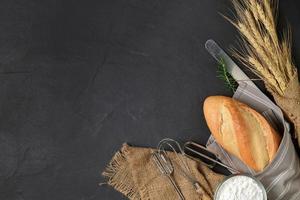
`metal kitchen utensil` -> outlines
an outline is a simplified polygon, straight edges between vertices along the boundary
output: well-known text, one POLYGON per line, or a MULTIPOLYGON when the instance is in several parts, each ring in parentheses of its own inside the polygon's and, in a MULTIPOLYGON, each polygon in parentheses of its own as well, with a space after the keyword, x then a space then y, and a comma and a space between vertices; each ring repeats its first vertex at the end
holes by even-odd
POLYGON ((195 155, 199 156, 203 164, 207 165, 208 167, 213 168, 217 164, 231 171, 239 173, 239 171, 219 161, 215 155, 205 147, 201 145, 191 141, 187 142, 182 146, 175 140, 169 138, 165 138, 159 142, 157 149, 153 154, 153 158, 161 173, 167 176, 171 182, 175 189, 178 195, 181 199, 185 199, 183 195, 172 176, 172 175, 175 170, 187 179, 194 187, 196 192, 201 194, 203 191, 201 187, 199 182, 194 178, 188 165, 185 159, 188 157, 194 160, 199 161, 199 160, 194 158, 191 153, 195 155), (177 162, 172 162, 168 155, 168 152, 172 152, 175 154, 177 162), (207 163, 207 161, 210 161, 214 164, 207 163), (206 161, 203 160, 206 159, 206 161))
POLYGON ((184 196, 173 178, 172 175, 174 171, 173 165, 172 164, 169 158, 157 151, 156 151, 152 153, 153 159, 161 173, 166 176, 167 176, 174 188, 180 199, 181 200, 185 200, 184 196))
POLYGON ((157 148, 158 152, 159 152, 167 156, 167 153, 165 153, 169 150, 173 151, 175 153, 176 157, 180 162, 183 167, 189 172, 190 172, 190 170, 186 162, 181 159, 178 154, 179 153, 183 155, 185 155, 185 154, 182 148, 178 142, 174 140, 169 138, 164 138, 166 139, 161 140, 158 145, 157 148), (167 149, 168 148, 170 149, 167 149))
POLYGON ((190 157, 191 159, 195 159, 195 158, 189 155, 189 152, 197 155, 212 162, 213 164, 213 165, 203 162, 205 164, 209 167, 212 168, 217 164, 223 167, 224 167, 230 171, 235 171, 233 172, 239 173, 239 171, 219 161, 213 152, 210 151, 204 146, 191 141, 187 141, 183 146, 183 150, 186 156, 190 157), (214 158, 213 158, 207 155, 214 155, 214 158), (200 152, 202 151, 205 152, 205 153, 200 152), (198 148, 199 150, 196 149, 198 148), (200 149, 201 151, 199 151, 200 149))
POLYGON ((178 142, 174 140, 169 138, 165 138, 159 142, 157 149, 160 154, 164 155, 164 157, 168 157, 167 152, 169 150, 170 150, 176 155, 176 159, 180 162, 178 163, 174 162, 173 164, 177 166, 176 167, 175 169, 191 183, 194 187, 197 193, 201 193, 203 192, 201 187, 198 181, 194 178, 188 165, 185 159, 186 158, 179 155, 180 154, 184 156, 185 156, 185 154, 182 148, 178 142))
POLYGON ((227 64, 226 66, 228 71, 232 76, 239 84, 242 82, 247 82, 247 84, 259 90, 255 84, 252 81, 236 64, 227 54, 223 49, 219 47, 219 46, 215 41, 210 39, 211 40, 207 40, 205 44, 205 47, 209 53, 218 61, 216 62, 220 62, 222 59, 227 64))

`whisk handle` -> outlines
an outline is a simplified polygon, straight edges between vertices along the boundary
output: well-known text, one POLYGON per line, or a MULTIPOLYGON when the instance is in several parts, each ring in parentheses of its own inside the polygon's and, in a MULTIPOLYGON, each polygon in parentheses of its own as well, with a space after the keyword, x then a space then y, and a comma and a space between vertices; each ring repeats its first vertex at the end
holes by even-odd
POLYGON ((178 187, 174 180, 171 176, 172 175, 167 175, 170 181, 174 187, 180 199, 181 200, 185 200, 185 199, 182 193, 178 187))

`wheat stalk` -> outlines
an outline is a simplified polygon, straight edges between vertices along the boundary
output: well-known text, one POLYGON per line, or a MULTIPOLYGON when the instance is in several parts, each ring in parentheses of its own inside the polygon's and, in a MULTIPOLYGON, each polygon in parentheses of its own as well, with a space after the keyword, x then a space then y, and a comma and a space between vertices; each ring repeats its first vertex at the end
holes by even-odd
POLYGON ((277 0, 232 0, 236 14, 236 19, 232 20, 228 19, 239 31, 243 39, 243 45, 245 50, 245 54, 237 53, 239 59, 245 64, 250 66, 251 69, 263 79, 267 86, 279 95, 283 95, 291 78, 294 74, 296 70, 292 61, 290 39, 290 32, 284 35, 283 39, 279 39, 276 28, 276 14, 277 0))

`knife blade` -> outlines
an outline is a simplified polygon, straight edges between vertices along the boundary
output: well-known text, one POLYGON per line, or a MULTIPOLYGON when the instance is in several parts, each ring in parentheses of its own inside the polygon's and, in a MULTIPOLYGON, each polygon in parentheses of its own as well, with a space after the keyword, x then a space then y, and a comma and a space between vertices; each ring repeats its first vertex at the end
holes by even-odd
POLYGON ((206 41, 205 46, 205 47, 209 53, 213 56, 218 63, 223 59, 223 60, 226 64, 226 66, 228 71, 231 75, 237 82, 239 84, 241 84, 243 82, 247 82, 247 84, 259 90, 258 88, 249 78, 237 65, 227 54, 214 40, 210 39, 206 41))

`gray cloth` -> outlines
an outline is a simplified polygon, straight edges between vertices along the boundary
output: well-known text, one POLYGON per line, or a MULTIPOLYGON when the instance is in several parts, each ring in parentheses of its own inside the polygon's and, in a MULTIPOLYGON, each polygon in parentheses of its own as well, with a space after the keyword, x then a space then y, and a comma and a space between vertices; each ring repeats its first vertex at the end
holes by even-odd
POLYGON ((273 126, 277 130, 282 133, 282 140, 277 153, 273 160, 262 172, 256 173, 248 167, 240 160, 227 152, 218 145, 212 135, 207 142, 207 148, 211 151, 215 153, 220 160, 242 173, 251 174, 260 180, 264 186, 267 192, 269 200, 295 200, 300 199, 300 163, 292 142, 288 123, 285 121, 282 113, 278 106, 277 106, 257 88, 246 83, 249 81, 241 82, 233 97, 234 98, 248 105, 259 112, 266 117, 266 118, 273 126))

